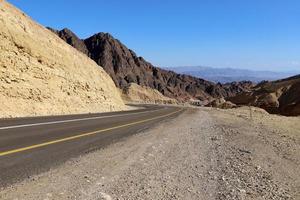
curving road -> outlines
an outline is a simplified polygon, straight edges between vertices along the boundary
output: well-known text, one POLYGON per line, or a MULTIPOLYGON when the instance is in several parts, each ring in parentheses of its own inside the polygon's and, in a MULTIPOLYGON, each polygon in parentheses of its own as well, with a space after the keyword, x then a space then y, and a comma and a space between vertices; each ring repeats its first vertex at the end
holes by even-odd
POLYGON ((147 106, 142 109, 120 112, 62 116, 40 117, 12 119, 8 119, 0 120, 0 186, 6 186, 13 183, 36 174, 46 171, 50 168, 71 158, 97 149, 102 148, 111 143, 122 138, 136 133, 141 130, 151 127, 154 124, 179 115, 184 109, 176 107, 160 106, 147 106))

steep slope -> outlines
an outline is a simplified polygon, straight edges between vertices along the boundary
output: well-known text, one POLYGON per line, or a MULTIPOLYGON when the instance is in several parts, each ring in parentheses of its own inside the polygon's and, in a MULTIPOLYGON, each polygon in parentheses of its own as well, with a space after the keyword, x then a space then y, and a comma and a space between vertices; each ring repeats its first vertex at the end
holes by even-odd
POLYGON ((85 45, 84 41, 83 41, 76 36, 72 31, 66 28, 59 31, 56 30, 49 27, 46 27, 50 30, 56 34, 70 45, 72 46, 83 53, 87 55, 89 55, 89 52, 85 45))
MULTIPOLYGON (((236 95, 240 90, 244 91, 247 90, 240 86, 237 91, 236 84, 223 87, 222 85, 213 83, 202 79, 187 75, 178 74, 172 71, 165 70, 155 67, 150 63, 146 61, 141 57, 138 57, 133 51, 129 49, 118 40, 114 38, 108 33, 98 33, 84 40, 84 42, 89 52, 88 55, 96 62, 105 69, 105 70, 113 79, 117 87, 122 89, 126 87, 131 83, 135 83, 139 85, 149 87, 157 90, 167 97, 174 98, 180 101, 186 101, 190 99, 209 100, 218 97, 226 97, 236 95)), ((75 35, 74 33, 70 33, 69 36, 75 35)), ((67 42, 68 42, 64 37, 60 37, 67 42)), ((83 40, 79 39, 78 43, 83 40)), ((76 48, 78 48, 70 43, 69 43, 76 48)), ((77 35, 76 38, 74 39, 78 40, 77 35)))
POLYGON ((19 117, 23 116, 44 115, 97 112, 126 109, 118 91, 109 75, 103 70, 93 61, 83 54, 71 47, 50 31, 36 23, 23 13, 5 1, 1 1, 0 14, 0 98, 1 105, 0 110, 0 117, 7 117, 12 116, 19 117))
POLYGON ((249 92, 244 92, 234 97, 227 98, 228 100, 236 104, 243 105, 250 105, 260 107, 264 109, 270 113, 280 114, 289 116, 293 116, 300 115, 300 75, 292 77, 289 78, 271 82, 264 82, 259 84, 255 87, 249 92))
POLYGON ((136 83, 130 83, 128 86, 123 89, 122 94, 123 99, 129 102, 148 103, 168 104, 175 104, 177 103, 176 100, 169 98, 163 95, 158 91, 149 87, 137 85, 136 83))

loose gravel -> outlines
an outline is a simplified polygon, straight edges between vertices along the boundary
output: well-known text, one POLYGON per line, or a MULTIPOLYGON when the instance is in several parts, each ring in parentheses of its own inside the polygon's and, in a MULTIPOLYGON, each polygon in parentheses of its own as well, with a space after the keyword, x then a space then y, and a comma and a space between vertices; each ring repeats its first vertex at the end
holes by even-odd
MULTIPOLYGON (((289 129, 288 133, 271 123, 277 120, 270 115, 261 112, 261 120, 254 121, 252 118, 257 116, 251 113, 251 120, 245 110, 227 110, 203 109, 190 109, 178 117, 168 121, 102 149, 71 160, 60 166, 11 186, 0 190, 0 199, 42 199, 46 200, 55 199, 80 199, 84 200, 101 199, 107 200, 116 199, 120 200, 143 199, 184 199, 188 200, 237 199, 300 199, 300 172, 299 168, 300 154, 300 129, 289 129)), ((283 120, 295 120, 289 118, 283 120)))

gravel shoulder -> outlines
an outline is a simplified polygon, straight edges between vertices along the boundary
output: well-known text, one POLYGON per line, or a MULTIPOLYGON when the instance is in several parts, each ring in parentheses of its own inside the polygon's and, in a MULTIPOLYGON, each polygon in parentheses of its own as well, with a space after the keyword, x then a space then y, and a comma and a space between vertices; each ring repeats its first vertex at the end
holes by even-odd
POLYGON ((215 199, 300 199, 300 169, 300 118, 292 118, 270 115, 257 109, 251 111, 246 108, 227 110, 220 110, 205 108, 199 109, 190 109, 178 117, 157 125, 151 129, 127 138, 102 149, 71 160, 60 166, 9 187, 0 189, 0 199, 107 199, 202 199, 206 200, 215 199))

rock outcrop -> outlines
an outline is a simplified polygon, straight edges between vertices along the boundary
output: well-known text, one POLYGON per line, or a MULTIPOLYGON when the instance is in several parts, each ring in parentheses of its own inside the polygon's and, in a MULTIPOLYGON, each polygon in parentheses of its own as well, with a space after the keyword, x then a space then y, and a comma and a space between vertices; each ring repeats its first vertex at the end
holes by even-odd
POLYGON ((143 86, 138 85, 134 83, 130 83, 129 85, 125 87, 122 91, 122 96, 125 102, 126 101, 132 103, 146 103, 165 104, 175 104, 178 102, 174 99, 172 99, 167 97, 163 95, 158 91, 149 87, 143 86))
POLYGON ((0 104, 0 117, 18 117, 40 115, 68 114, 111 111, 126 109, 118 91, 109 75, 87 56, 68 45, 49 30, 36 23, 23 13, 5 1, 1 1, 0 8, 0 104))
POLYGON ((226 98, 230 101, 236 104, 241 105, 249 105, 259 107, 264 109, 270 113, 276 114, 280 114, 289 116, 293 116, 300 115, 300 75, 276 81, 268 82, 263 82, 259 84, 248 92, 244 92, 234 97, 226 98))
POLYGON ((219 99, 215 99, 207 104, 206 106, 209 107, 213 107, 223 109, 227 109, 236 108, 237 106, 231 102, 229 101, 227 101, 223 98, 217 98, 219 99))
POLYGON ((96 62, 105 69, 105 70, 112 78, 117 87, 123 89, 131 83, 135 83, 141 86, 149 87, 157 90, 165 96, 176 99, 179 101, 187 101, 191 99, 206 100, 210 100, 214 98, 233 96, 242 91, 246 91, 247 88, 243 88, 244 85, 236 83, 232 85, 226 85, 216 84, 202 79, 187 75, 178 74, 172 71, 164 70, 154 66, 150 63, 146 61, 141 57, 137 56, 133 51, 129 49, 118 40, 107 33, 98 33, 84 40, 81 40, 73 33, 67 30, 68 36, 61 36, 60 31, 56 31, 61 38, 74 47, 83 52, 81 46, 79 49, 77 45, 72 44, 76 42, 68 42, 67 38, 72 38, 79 43, 84 42, 88 52, 87 54, 96 62))

